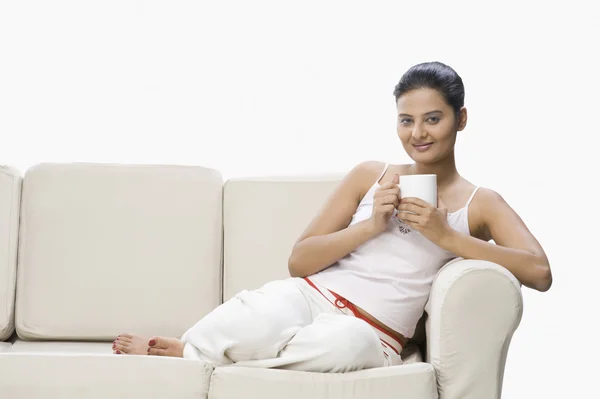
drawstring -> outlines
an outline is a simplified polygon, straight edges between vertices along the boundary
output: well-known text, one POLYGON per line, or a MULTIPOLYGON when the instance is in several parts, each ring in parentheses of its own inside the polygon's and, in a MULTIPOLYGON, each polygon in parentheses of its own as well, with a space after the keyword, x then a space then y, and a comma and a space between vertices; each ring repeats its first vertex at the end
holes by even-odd
MULTIPOLYGON (((334 303, 322 293, 319 289, 309 278, 305 277, 304 280, 313 288, 322 295, 332 304, 338 309, 342 309, 346 308, 350 310, 354 315, 356 317, 364 321, 368 324, 396 341, 401 349, 403 348, 402 343, 397 339, 392 334, 376 324, 370 320, 360 313, 352 303, 345 298, 330 290, 328 290, 335 299, 334 303)), ((398 354, 401 353, 391 345, 384 340, 380 338, 381 342, 385 343, 389 347, 398 354)))
POLYGON ((334 304, 338 309, 342 309, 347 308, 353 313, 355 317, 362 319, 364 319, 364 318, 358 311, 352 303, 350 302, 345 298, 340 296, 334 292, 333 293, 330 289, 329 291, 336 299, 334 303, 334 304))

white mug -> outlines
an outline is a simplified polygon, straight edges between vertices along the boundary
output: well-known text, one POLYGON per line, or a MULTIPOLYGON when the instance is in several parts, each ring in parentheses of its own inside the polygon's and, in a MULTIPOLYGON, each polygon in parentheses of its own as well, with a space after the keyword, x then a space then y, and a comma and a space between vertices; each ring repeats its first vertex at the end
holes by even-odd
POLYGON ((432 205, 437 208, 437 176, 434 174, 420 174, 415 175, 405 175, 399 176, 400 198, 415 197, 420 199, 432 205))

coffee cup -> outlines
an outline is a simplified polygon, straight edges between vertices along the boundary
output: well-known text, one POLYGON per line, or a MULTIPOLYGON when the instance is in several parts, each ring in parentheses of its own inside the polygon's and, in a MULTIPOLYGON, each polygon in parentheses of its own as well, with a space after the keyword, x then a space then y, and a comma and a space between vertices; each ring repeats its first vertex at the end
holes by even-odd
POLYGON ((437 207, 437 175, 433 174, 417 174, 415 175, 403 175, 399 177, 400 194, 401 198, 414 197, 418 198, 436 207, 437 207))

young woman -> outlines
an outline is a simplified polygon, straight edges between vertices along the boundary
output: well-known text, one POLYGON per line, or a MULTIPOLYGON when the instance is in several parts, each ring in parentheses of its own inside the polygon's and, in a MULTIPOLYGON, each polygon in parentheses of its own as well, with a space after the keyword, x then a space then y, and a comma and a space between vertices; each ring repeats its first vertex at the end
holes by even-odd
POLYGON ((234 365, 325 372, 343 372, 401 363, 400 352, 413 333, 426 303, 434 277, 442 266, 456 257, 491 261, 505 267, 526 286, 541 291, 549 290, 552 282, 550 266, 543 249, 514 210, 493 190, 477 187, 462 177, 456 169, 454 149, 457 133, 465 128, 467 121, 462 80, 453 69, 439 62, 417 64, 404 74, 394 90, 397 108, 397 133, 403 148, 415 163, 404 165, 389 165, 379 162, 364 162, 349 172, 295 244, 289 260, 291 278, 271 282, 254 291, 244 291, 214 310, 186 332, 181 339, 160 337, 148 339, 131 334, 121 334, 113 344, 114 353, 172 356, 204 360, 217 366, 234 365), (417 198, 403 197, 398 185, 403 175, 437 174, 439 200, 437 208, 417 198))

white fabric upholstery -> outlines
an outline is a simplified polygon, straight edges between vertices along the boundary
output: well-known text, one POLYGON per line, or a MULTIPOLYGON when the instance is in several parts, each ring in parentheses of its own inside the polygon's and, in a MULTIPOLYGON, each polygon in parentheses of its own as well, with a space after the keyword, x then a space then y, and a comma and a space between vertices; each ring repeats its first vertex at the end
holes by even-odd
POLYGON ((212 368, 204 363, 178 358, 173 358, 142 356, 125 356, 79 353, 50 353, 1 353, 0 358, 0 398, 9 398, 80 399, 103 398, 162 399, 166 398, 199 399, 206 398, 212 368))
POLYGON ((340 176, 318 178, 300 177, 295 178, 235 179, 226 181, 224 191, 224 301, 244 289, 255 289, 272 280, 289 277, 288 266, 288 259, 295 242, 339 182, 340 176))
POLYGON ((103 354, 108 355, 112 354, 112 342, 78 342, 56 341, 25 341, 17 338, 10 349, 10 353, 28 353, 51 354, 103 354))
POLYGON ((120 332, 134 332, 145 335, 179 336, 198 319, 217 306, 220 300, 220 283, 222 228, 222 177, 217 171, 199 167, 169 166, 138 166, 87 164, 41 164, 26 172, 23 183, 18 278, 16 327, 20 337, 33 339, 112 340, 120 332))
POLYGON ((41 164, 28 171, 22 183, 20 227, 16 223, 21 180, 13 169, 0 168, 0 296, 0 336, 6 319, 12 321, 10 291, 14 292, 15 233, 19 227, 19 256, 16 308, 16 330, 23 339, 0 343, 0 398, 193 398, 234 399, 247 397, 274 398, 328 398, 499 399, 507 350, 522 313, 522 300, 519 282, 505 269, 490 262, 458 260, 449 263, 437 274, 428 303, 424 329, 427 353, 423 360, 419 347, 411 342, 402 353, 404 365, 342 374, 311 373, 232 366, 214 369, 201 361, 145 356, 112 355, 111 342, 119 332, 178 336, 220 303, 222 269, 225 301, 241 290, 258 288, 267 281, 288 277, 287 262, 294 242, 342 177, 238 179, 223 183, 219 172, 199 167, 62 164, 41 164))
POLYGON ((308 398, 315 399, 396 399, 400 398, 421 399, 434 399, 438 397, 434 370, 429 364, 423 363, 364 370, 355 372, 334 374, 297 372, 272 369, 263 369, 236 367, 228 367, 216 368, 212 375, 209 399, 230 399, 248 397, 259 397, 263 399, 304 399, 308 398))
POLYGON ((14 301, 16 281, 17 252, 20 200, 22 179, 18 171, 13 168, 6 166, 0 166, 0 341, 9 338, 14 331, 14 301))
POLYGON ((437 374, 440 399, 500 399, 504 368, 508 349, 513 334, 520 322, 523 308, 520 284, 516 278, 504 268, 486 261, 464 260, 459 258, 445 266, 437 275, 426 309, 429 316, 426 323, 427 351, 427 362, 432 364, 437 374))

